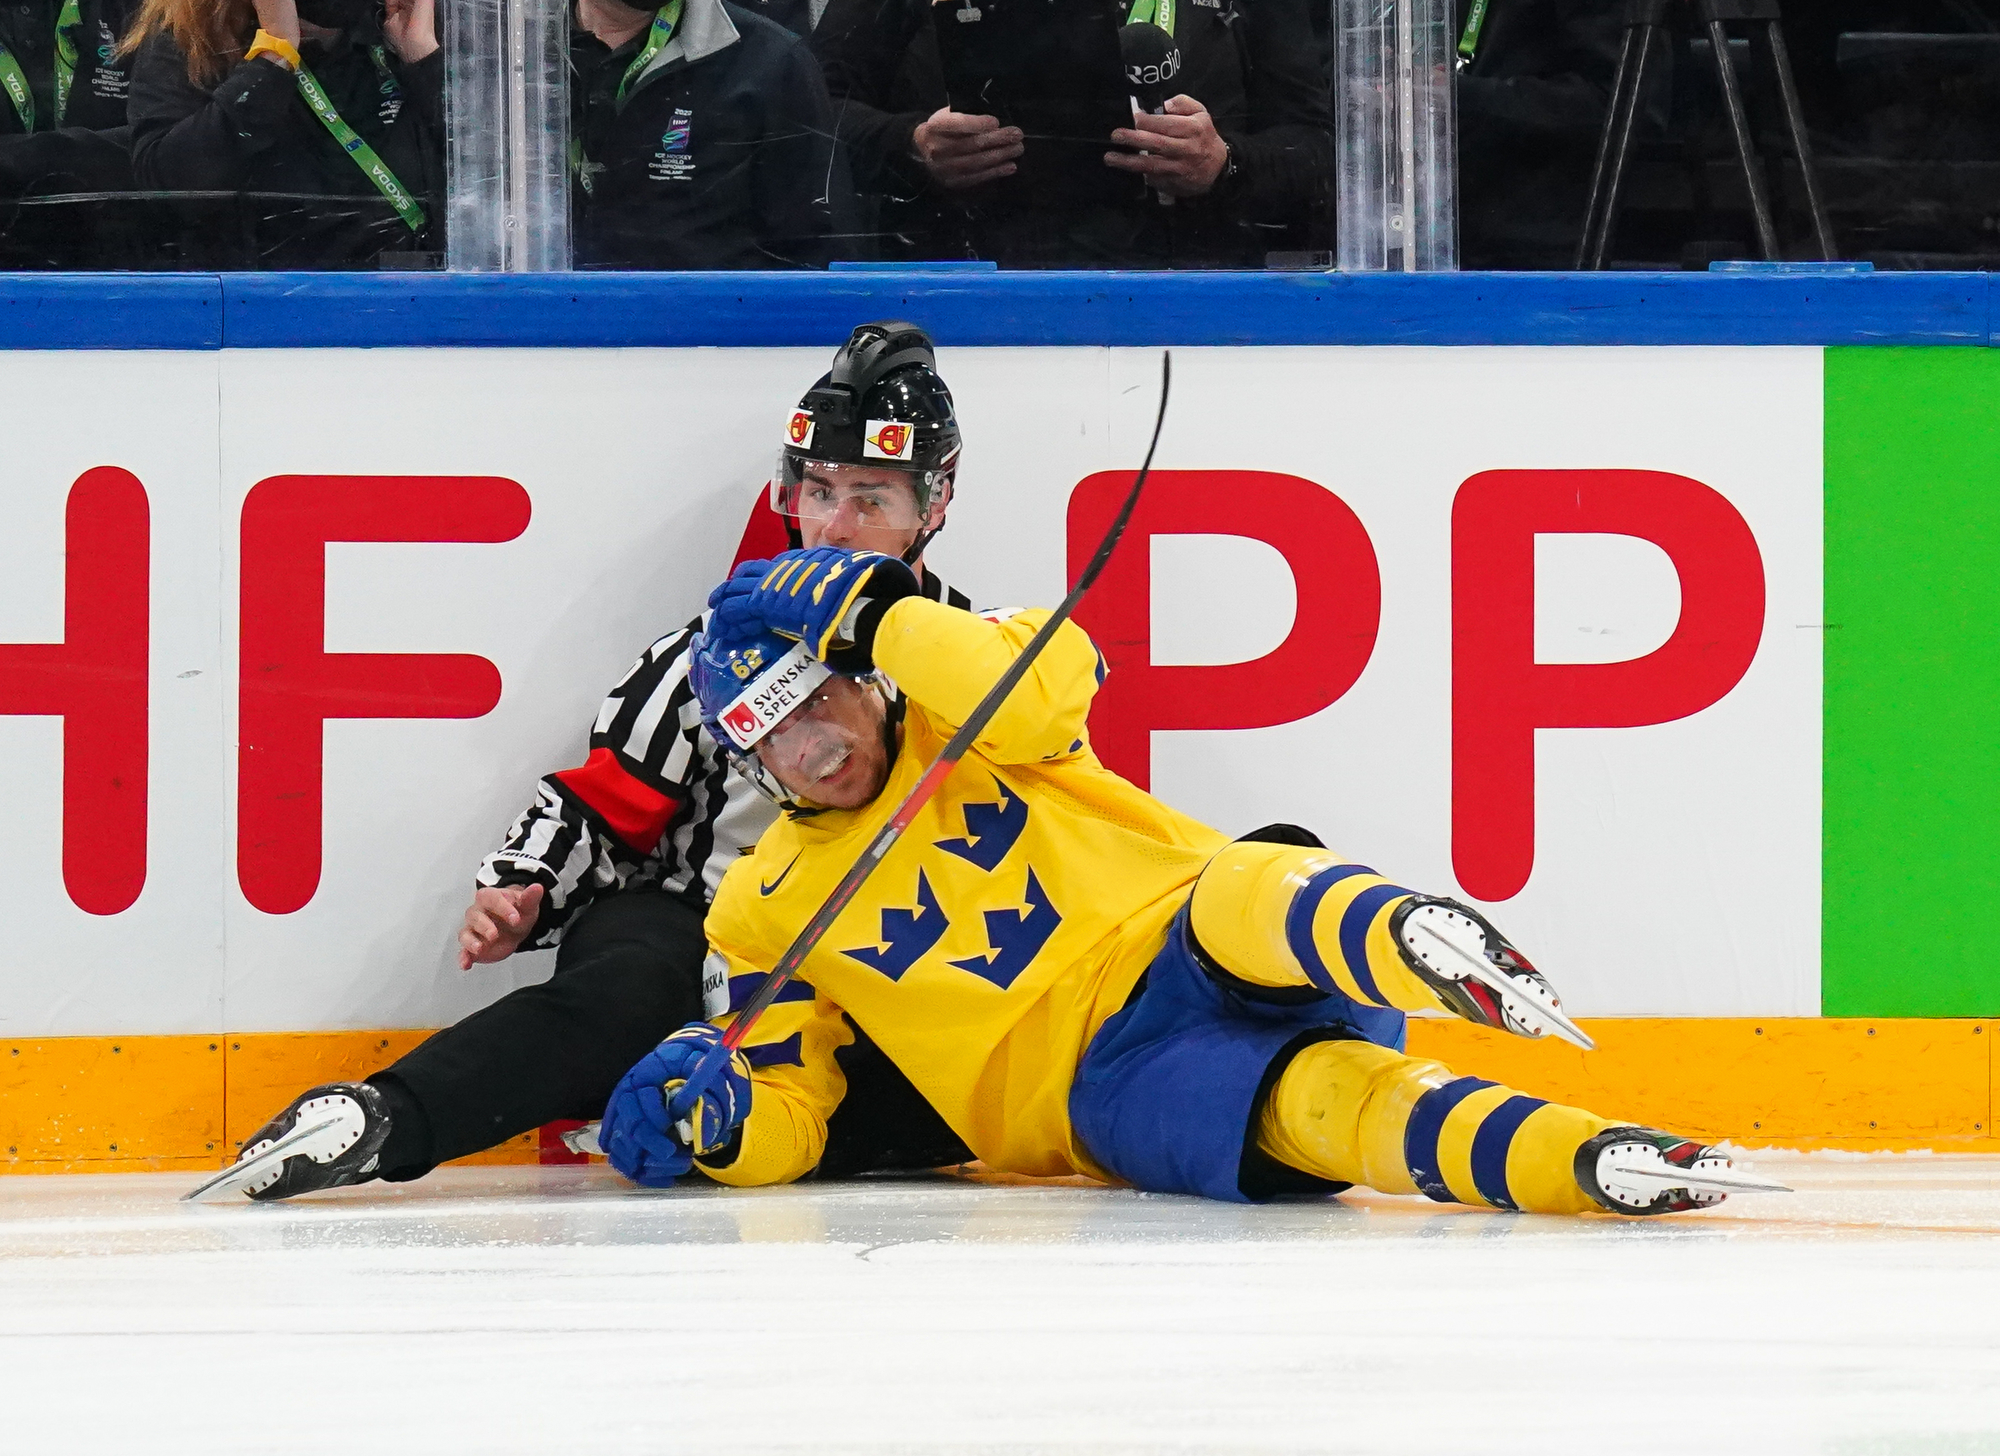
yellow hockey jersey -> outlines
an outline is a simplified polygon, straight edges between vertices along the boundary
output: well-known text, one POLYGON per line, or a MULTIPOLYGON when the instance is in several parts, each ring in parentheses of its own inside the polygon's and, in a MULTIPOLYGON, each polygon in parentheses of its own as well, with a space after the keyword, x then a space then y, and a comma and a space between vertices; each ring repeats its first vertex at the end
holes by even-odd
MULTIPOLYGON (((764 1185, 800 1177, 816 1166, 845 1084, 834 1055, 853 1039, 842 1013, 876 1042, 983 1162, 1036 1177, 1082 1172, 1102 1176, 1071 1131, 1066 1104, 1076 1066, 1092 1035, 1125 1001, 1202 868, 1225 841, 1221 834, 1171 809, 1102 766, 1088 745, 1086 716, 1104 666, 1082 629, 1065 623, 963 759, 755 1028, 745 1051, 753 1067, 753 1098, 739 1153, 725 1166, 704 1169, 721 1182, 764 1185)), ((915 597, 892 605, 876 633, 874 659, 907 699, 899 746, 883 791, 865 808, 781 819, 725 874, 706 923, 712 948, 727 958, 731 1006, 740 1006, 888 819, 944 744, 1049 615, 1041 611, 978 616, 915 597)))

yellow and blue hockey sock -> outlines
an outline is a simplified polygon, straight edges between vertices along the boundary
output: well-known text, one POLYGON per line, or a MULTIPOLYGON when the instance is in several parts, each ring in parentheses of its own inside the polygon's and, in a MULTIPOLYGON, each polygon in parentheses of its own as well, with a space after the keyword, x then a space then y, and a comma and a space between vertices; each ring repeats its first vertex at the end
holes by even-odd
POLYGON ((1415 1010, 1453 1009, 1411 969, 1390 932, 1392 915, 1414 892, 1326 850, 1257 842, 1236 842, 1222 849, 1203 871, 1190 899, 1190 929, 1205 955, 1227 973, 1252 988, 1279 992, 1340 993, 1365 1006, 1415 1010))
POLYGON ((1442 1065, 1361 1041, 1330 1041, 1309 1045, 1294 1058, 1270 1092, 1257 1125, 1258 1147, 1288 1166, 1331 1181, 1359 1184, 1385 1193, 1422 1193, 1436 1201, 1541 1213, 1579 1213, 1602 1206, 1579 1185, 1574 1169, 1578 1148, 1614 1123, 1586 1111, 1529 1097, 1482 1079, 1458 1076, 1442 1065))

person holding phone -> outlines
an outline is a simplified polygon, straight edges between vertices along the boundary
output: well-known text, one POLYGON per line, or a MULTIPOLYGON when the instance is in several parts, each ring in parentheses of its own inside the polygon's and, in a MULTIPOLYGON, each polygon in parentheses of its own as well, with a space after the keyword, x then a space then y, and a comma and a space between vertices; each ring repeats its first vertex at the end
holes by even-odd
POLYGON ((1267 253, 1331 247, 1333 150, 1329 81, 1303 0, 1127 0, 1121 19, 1163 31, 1172 56, 1163 100, 1105 135, 1103 148, 1071 165, 1131 178, 1128 186, 1092 186, 1081 176, 1055 187, 1014 188, 1025 157, 1040 141, 993 115, 952 108, 936 29, 983 10, 971 0, 831 0, 813 36, 860 189, 879 205, 882 251, 892 256, 993 258, 1004 266, 1262 267, 1267 253))
POLYGON ((129 111, 134 172, 140 187, 278 195, 249 199, 261 266, 331 267, 365 265, 389 254, 436 256, 443 248, 443 62, 434 0, 253 0, 145 0, 122 48, 136 57, 129 111))

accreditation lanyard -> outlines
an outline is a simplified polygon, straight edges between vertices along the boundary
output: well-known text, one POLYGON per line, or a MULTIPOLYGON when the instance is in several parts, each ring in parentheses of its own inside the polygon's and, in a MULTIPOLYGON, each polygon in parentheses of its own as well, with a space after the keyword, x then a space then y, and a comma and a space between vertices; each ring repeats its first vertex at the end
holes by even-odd
POLYGON ((1176 0, 1136 0, 1128 13, 1127 24, 1152 23, 1172 36, 1175 30, 1175 10, 1176 0))
MULTIPOLYGON (((393 207, 399 216, 413 232, 420 232, 427 223, 427 214, 396 175, 369 144, 342 118, 309 68, 301 64, 295 73, 298 90, 316 116, 336 141, 393 207)), ((379 74, 388 82, 395 82, 381 47, 376 45, 369 51, 379 74)))
POLYGON ((1471 0, 1467 21, 1457 45, 1458 65, 1461 69, 1473 62, 1490 0, 1471 0))
MULTIPOLYGON (((55 28, 54 107, 56 127, 62 125, 73 83, 78 55, 72 30, 82 27, 79 0, 65 0, 57 16, 55 28)), ((35 131, 36 111, 32 90, 24 70, 11 50, 0 44, 0 89, 4 89, 25 133, 35 131)))
POLYGON ((645 44, 627 67, 617 89, 616 102, 622 104, 630 87, 644 72, 658 54, 670 43, 682 18, 685 0, 670 0, 656 11, 652 19, 645 44))

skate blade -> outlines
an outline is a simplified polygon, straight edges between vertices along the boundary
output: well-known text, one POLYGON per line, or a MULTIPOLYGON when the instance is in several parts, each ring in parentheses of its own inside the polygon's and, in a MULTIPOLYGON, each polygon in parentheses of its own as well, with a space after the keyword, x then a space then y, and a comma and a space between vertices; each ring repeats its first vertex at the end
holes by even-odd
POLYGON ((1692 1192, 1794 1192, 1789 1186, 1734 1169, 1721 1173, 1697 1172, 1663 1163, 1655 1166, 1610 1166, 1608 1172, 1624 1177, 1646 1179, 1665 1187, 1682 1188, 1692 1192))
POLYGON ((561 1139, 571 1152, 582 1155, 605 1156, 599 1141, 600 1122, 593 1121, 561 1134, 561 1139))
POLYGON ((179 1201, 197 1201, 214 1194, 231 1192, 254 1181, 278 1162, 295 1152, 300 1144, 338 1125, 340 1119, 336 1116, 308 1126, 295 1129, 253 1158, 235 1163, 183 1195, 179 1201))
POLYGON ((1525 1012, 1524 1020, 1543 1022, 1541 1030, 1553 1033, 1583 1050, 1595 1050, 1595 1042, 1558 1008, 1540 1003, 1482 957, 1472 953, 1444 936, 1423 920, 1413 917, 1414 926, 1458 959, 1472 977, 1503 998, 1509 998, 1525 1012))

